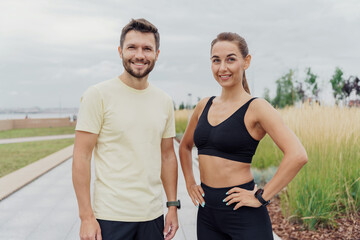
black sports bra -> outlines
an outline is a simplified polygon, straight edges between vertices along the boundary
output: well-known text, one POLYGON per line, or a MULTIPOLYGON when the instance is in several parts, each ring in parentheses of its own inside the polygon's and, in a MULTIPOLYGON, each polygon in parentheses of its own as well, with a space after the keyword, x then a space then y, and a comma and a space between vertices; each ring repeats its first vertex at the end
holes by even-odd
POLYGON ((198 150, 198 154, 200 154, 221 157, 227 159, 247 163, 251 163, 253 155, 254 155, 259 142, 252 137, 247 130, 244 121, 244 117, 249 105, 255 98, 251 99, 243 105, 234 113, 228 118, 216 126, 212 126, 208 121, 208 112, 215 96, 213 96, 208 101, 198 121, 194 134, 194 142, 198 150))

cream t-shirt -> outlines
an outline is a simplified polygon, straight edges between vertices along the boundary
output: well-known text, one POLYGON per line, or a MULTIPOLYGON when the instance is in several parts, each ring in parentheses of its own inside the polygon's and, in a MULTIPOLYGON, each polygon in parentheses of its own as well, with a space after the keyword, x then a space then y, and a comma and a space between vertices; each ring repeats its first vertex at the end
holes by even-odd
POLYGON ((161 175, 161 139, 175 136, 174 112, 172 99, 161 90, 150 84, 145 90, 137 90, 126 85, 118 77, 90 87, 82 96, 76 130, 99 134, 94 150, 95 174, 93 202, 93 209, 96 218, 105 220, 120 221, 147 221, 155 219, 163 214, 163 197, 161 175))

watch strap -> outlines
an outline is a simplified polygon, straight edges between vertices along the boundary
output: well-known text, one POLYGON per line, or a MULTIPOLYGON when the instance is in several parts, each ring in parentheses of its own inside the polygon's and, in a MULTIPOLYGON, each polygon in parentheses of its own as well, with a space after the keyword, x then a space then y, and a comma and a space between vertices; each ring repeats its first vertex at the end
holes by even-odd
POLYGON ((180 200, 176 200, 178 201, 168 201, 166 204, 167 207, 174 206, 176 206, 179 210, 181 207, 181 205, 180 200))
POLYGON ((266 201, 263 199, 262 195, 264 191, 263 189, 258 189, 255 194, 255 196, 259 201, 262 205, 263 206, 267 206, 270 202, 270 200, 266 201))

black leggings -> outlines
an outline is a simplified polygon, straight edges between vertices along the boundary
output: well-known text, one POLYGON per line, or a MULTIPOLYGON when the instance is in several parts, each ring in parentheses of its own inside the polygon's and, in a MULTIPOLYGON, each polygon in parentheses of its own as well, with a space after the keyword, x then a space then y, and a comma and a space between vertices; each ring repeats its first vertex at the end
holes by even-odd
MULTIPOLYGON (((205 208, 199 206, 197 221, 197 236, 199 240, 224 240, 228 239, 239 240, 264 240, 273 239, 273 236, 271 222, 266 207, 262 206, 258 208, 246 207, 241 207, 234 211, 233 209, 236 204, 236 202, 228 206, 222 201, 227 195, 225 193, 234 187, 218 188, 213 188, 201 183, 201 185, 205 193, 205 208)), ((237 186, 238 187, 249 190, 253 190, 255 185, 253 179, 251 182, 237 186)))

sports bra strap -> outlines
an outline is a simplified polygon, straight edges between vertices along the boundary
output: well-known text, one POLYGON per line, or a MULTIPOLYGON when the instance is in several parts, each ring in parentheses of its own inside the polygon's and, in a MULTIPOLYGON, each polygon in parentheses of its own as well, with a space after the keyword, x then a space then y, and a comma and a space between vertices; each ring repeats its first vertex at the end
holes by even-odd
POLYGON ((246 105, 250 105, 250 103, 254 100, 258 98, 256 97, 251 98, 250 101, 249 99, 247 103, 244 104, 246 105))
POLYGON ((206 114, 212 104, 213 100, 216 96, 211 96, 213 97, 210 97, 206 105, 205 106, 204 110, 203 111, 204 114, 206 111, 206 114))

